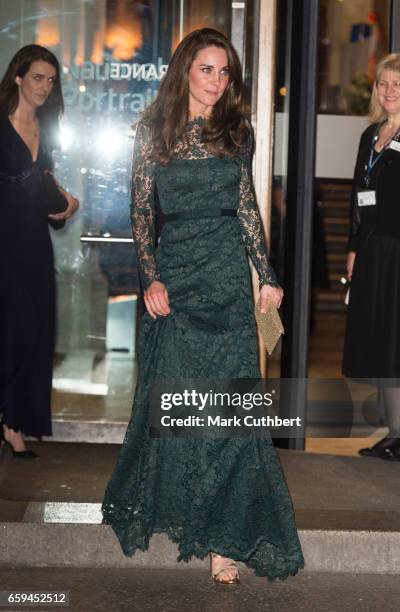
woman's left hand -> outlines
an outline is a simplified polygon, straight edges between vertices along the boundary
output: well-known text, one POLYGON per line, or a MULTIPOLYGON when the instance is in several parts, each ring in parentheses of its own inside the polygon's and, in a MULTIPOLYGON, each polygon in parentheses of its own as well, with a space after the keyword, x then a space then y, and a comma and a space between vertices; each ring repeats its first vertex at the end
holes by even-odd
POLYGON ((57 221, 61 220, 65 220, 71 217, 78 210, 79 206, 79 200, 66 191, 61 187, 57 181, 56 182, 57 186, 60 191, 66 199, 68 203, 66 210, 60 213, 53 214, 49 214, 48 217, 53 220, 57 221))
POLYGON ((264 314, 267 310, 267 305, 269 301, 273 302, 276 307, 279 308, 281 304, 283 297, 283 290, 279 287, 273 287, 269 285, 263 285, 260 290, 260 311, 264 314))

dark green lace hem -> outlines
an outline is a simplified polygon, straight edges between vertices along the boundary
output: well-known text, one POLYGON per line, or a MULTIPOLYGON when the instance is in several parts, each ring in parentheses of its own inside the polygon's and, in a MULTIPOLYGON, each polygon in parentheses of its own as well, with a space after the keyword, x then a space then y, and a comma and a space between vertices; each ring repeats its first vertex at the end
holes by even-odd
POLYGON ((256 576, 265 577, 271 582, 278 579, 283 580, 296 574, 305 564, 298 542, 293 542, 292 550, 287 552, 264 536, 258 537, 251 549, 246 541, 241 542, 239 537, 233 542, 228 542, 216 537, 208 539, 204 532, 196 538, 190 537, 188 529, 193 533, 193 526, 187 528, 181 527, 144 527, 141 522, 132 521, 131 510, 116 510, 115 506, 103 504, 102 508, 103 516, 103 523, 111 526, 119 541, 125 556, 132 557, 138 549, 144 552, 148 550, 151 537, 155 534, 162 533, 178 546, 179 554, 177 562, 183 561, 187 563, 194 557, 204 559, 211 551, 243 563, 249 568, 253 570, 256 576), (124 514, 126 519, 119 522, 115 520, 117 513, 121 519, 124 514), (128 537, 126 530, 126 524, 130 524, 128 537), (129 521, 125 520, 129 517, 129 521))

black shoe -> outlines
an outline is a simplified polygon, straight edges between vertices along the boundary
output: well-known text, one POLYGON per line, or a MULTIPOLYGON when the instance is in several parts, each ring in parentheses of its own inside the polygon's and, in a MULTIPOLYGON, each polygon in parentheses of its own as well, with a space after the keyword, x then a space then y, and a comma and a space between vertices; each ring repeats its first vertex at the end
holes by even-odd
POLYGON ((372 457, 376 457, 381 458, 384 451, 385 450, 381 449, 372 447, 370 448, 363 448, 358 451, 358 452, 361 456, 372 457))
POLYGON ((400 444, 396 444, 398 445, 388 448, 384 448, 380 457, 381 458, 387 461, 400 461, 400 444))
POLYGON ((11 450, 14 457, 24 459, 32 459, 38 457, 39 455, 33 451, 28 449, 23 451, 16 451, 11 444, 11 443, 6 440, 4 436, 3 421, 3 417, 0 421, 0 449, 3 447, 9 446, 11 450))
POLYGON ((358 451, 360 455, 370 457, 375 457, 391 461, 400 461, 400 439, 398 438, 386 437, 376 443, 373 447, 369 448, 363 448, 358 451))
POLYGON ((33 451, 28 449, 26 450, 21 451, 17 451, 12 447, 11 443, 6 440, 4 440, 4 445, 8 445, 10 448, 14 457, 22 459, 33 459, 38 457, 39 455, 33 451))
POLYGON ((39 455, 33 451, 29 449, 18 451, 13 448, 10 442, 6 441, 4 442, 11 448, 13 456, 20 459, 33 459, 38 457, 39 455))

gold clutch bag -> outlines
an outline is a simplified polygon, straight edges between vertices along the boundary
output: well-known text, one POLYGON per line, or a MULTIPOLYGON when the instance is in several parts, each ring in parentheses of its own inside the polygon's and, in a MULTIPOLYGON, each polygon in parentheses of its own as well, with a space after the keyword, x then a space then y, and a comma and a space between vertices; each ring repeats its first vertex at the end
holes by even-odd
POLYGON ((263 338, 268 354, 271 355, 280 337, 285 332, 277 309, 271 300, 268 303, 267 310, 264 314, 260 312, 260 301, 259 299, 255 307, 255 318, 259 329, 263 338))

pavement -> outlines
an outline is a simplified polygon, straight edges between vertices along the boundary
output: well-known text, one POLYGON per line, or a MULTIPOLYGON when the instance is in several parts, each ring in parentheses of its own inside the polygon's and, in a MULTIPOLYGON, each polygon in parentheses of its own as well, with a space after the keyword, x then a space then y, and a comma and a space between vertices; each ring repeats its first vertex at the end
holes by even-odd
MULTIPOLYGON (((70 604, 67 609, 74 612, 270 612, 399 612, 400 582, 398 576, 359 575, 352 573, 311 573, 301 572, 285 581, 276 581, 272 583, 248 573, 242 576, 240 585, 217 585, 211 581, 207 572, 200 570, 179 571, 156 569, 147 570, 52 568, 11 569, 0 569, 1 589, 33 590, 37 592, 69 592, 70 604)), ((1 608, 12 611, 17 609, 46 610, 60 610, 60 607, 21 607, 1 608)))
MULTIPOLYGON (((149 553, 137 553, 131 560, 123 557, 112 529, 99 523, 99 505, 119 451, 119 445, 51 442, 28 444, 41 456, 33 461, 16 461, 7 450, 0 455, 0 597, 2 590, 70 591, 69 610, 87 612, 136 610, 142 612, 256 612, 260 611, 293 612, 400 612, 400 464, 370 458, 337 456, 296 451, 278 450, 292 497, 306 561, 306 569, 285 581, 268 582, 241 568, 241 583, 237 585, 216 585, 209 578, 206 562, 200 561, 187 564, 176 564, 176 551, 165 537, 154 536, 149 553)), ((0 610, 60 610, 52 604, 48 606, 0 606, 0 610)))

